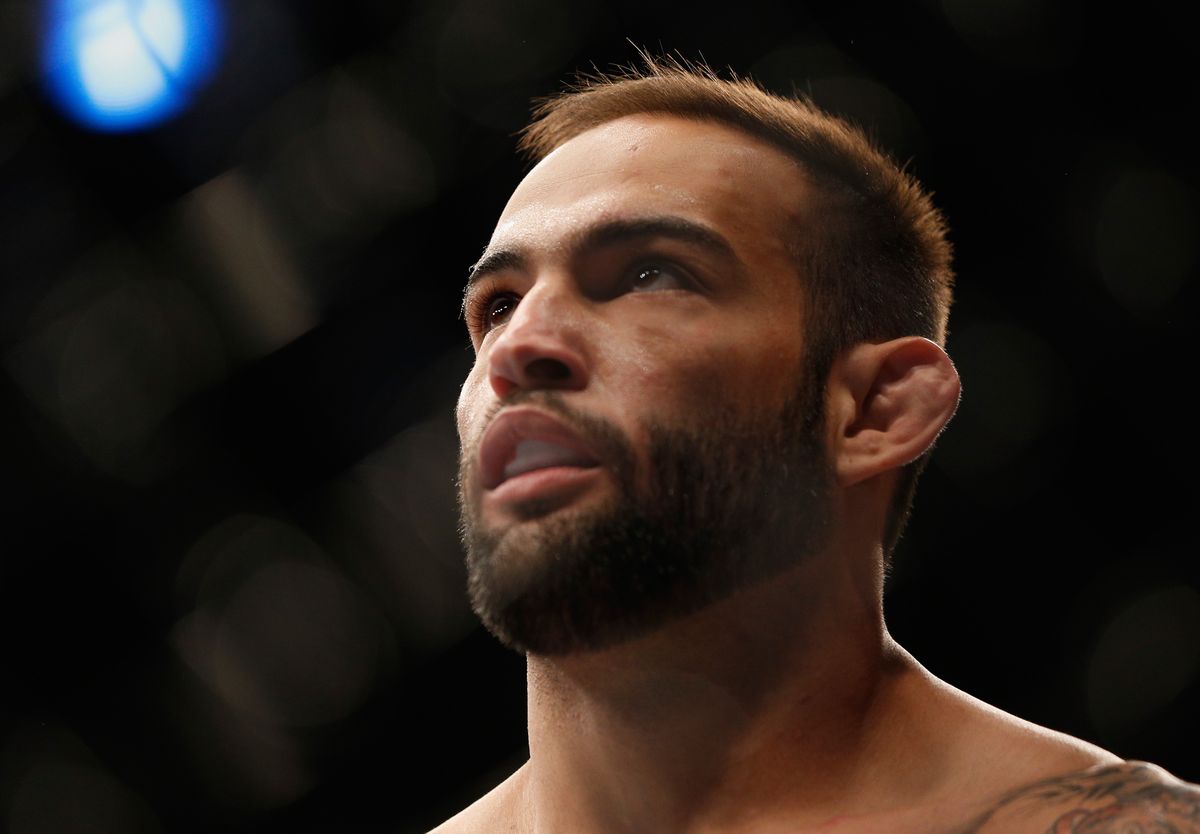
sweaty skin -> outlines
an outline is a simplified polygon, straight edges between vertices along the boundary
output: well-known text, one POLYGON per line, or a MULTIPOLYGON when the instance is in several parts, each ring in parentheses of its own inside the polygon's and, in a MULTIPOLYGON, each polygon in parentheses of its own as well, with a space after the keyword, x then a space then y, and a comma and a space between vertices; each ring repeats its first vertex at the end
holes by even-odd
MULTIPOLYGON (((831 540, 784 571, 693 614, 608 649, 528 658, 529 761, 488 794, 436 829, 436 834, 806 834, 1022 834, 1200 832, 1197 789, 1152 766, 1126 762, 1095 746, 1004 713, 936 679, 890 637, 883 622, 880 536, 895 469, 925 451, 950 416, 958 397, 957 377, 940 347, 917 339, 854 348, 837 362, 825 390, 825 440, 834 472, 831 540)), ((645 420, 680 420, 703 411, 715 395, 749 412, 779 410, 803 365, 804 308, 796 262, 784 231, 821 222, 816 192, 798 163, 758 139, 721 124, 643 114, 600 125, 566 143, 535 167, 513 194, 497 225, 467 299, 476 362, 462 389, 456 418, 469 473, 487 425, 512 399, 543 390, 621 430, 634 452, 634 474, 645 473, 645 420), (588 234, 600 226, 663 217, 710 231, 726 248, 668 234, 611 238, 588 234), (649 261, 678 265, 691 280, 629 284, 628 267, 649 261)), ((516 562, 544 527, 604 507, 617 483, 602 466, 584 477, 546 481, 542 503, 517 505, 468 476, 462 497, 516 562)))

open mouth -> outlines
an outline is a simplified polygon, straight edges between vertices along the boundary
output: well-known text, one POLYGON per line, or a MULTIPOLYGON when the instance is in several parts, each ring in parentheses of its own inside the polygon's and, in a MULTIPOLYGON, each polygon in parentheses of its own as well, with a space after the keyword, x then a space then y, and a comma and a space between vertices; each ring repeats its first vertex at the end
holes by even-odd
POLYGON ((503 479, 507 480, 527 472, 561 466, 585 468, 597 467, 597 462, 574 449, 548 440, 526 439, 517 442, 512 458, 503 468, 503 479))
POLYGON ((532 472, 554 468, 592 469, 600 466, 600 462, 582 438, 560 421, 545 412, 530 408, 517 408, 505 412, 495 419, 485 432, 480 449, 480 468, 484 489, 491 490, 510 480, 532 472))

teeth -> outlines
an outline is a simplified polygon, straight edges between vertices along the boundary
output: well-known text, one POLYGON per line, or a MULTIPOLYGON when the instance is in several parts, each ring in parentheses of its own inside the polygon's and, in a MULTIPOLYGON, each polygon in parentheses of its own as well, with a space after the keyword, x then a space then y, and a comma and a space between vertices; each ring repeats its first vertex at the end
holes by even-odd
POLYGON ((503 473, 506 480, 532 470, 557 466, 589 466, 593 463, 589 458, 574 450, 549 442, 538 440, 523 440, 517 444, 514 457, 505 467, 503 473))

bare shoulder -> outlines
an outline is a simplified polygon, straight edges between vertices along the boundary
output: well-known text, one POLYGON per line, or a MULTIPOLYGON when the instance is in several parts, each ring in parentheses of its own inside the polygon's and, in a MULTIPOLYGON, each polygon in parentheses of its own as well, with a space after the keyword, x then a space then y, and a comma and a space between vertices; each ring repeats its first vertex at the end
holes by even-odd
POLYGON ((1117 764, 1096 766, 1062 776, 1043 779, 1013 790, 999 800, 961 834, 1200 834, 1200 786, 1179 780, 1158 766, 1142 762, 1130 761, 1117 764))
POLYGON ((1181 781, 1160 767, 1143 762, 1127 761, 1083 740, 1020 719, 936 680, 931 691, 951 705, 942 712, 955 720, 945 722, 952 741, 957 741, 959 776, 950 783, 959 796, 972 796, 970 812, 959 818, 974 820, 966 826, 946 820, 946 830, 958 834, 1200 834, 1200 786, 1181 781))
POLYGON ((460 812, 432 830, 428 834, 515 834, 518 830, 518 815, 519 799, 524 781, 523 768, 518 770, 482 797, 460 812))

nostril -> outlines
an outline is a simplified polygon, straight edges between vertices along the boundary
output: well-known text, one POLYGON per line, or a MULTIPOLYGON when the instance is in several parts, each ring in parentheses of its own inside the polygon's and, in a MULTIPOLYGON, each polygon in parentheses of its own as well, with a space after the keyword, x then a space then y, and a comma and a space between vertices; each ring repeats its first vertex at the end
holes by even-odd
POLYGON ((550 358, 539 358, 527 364, 525 368, 526 375, 531 379, 541 382, 560 382, 570 377, 571 373, 570 369, 564 362, 550 358))

